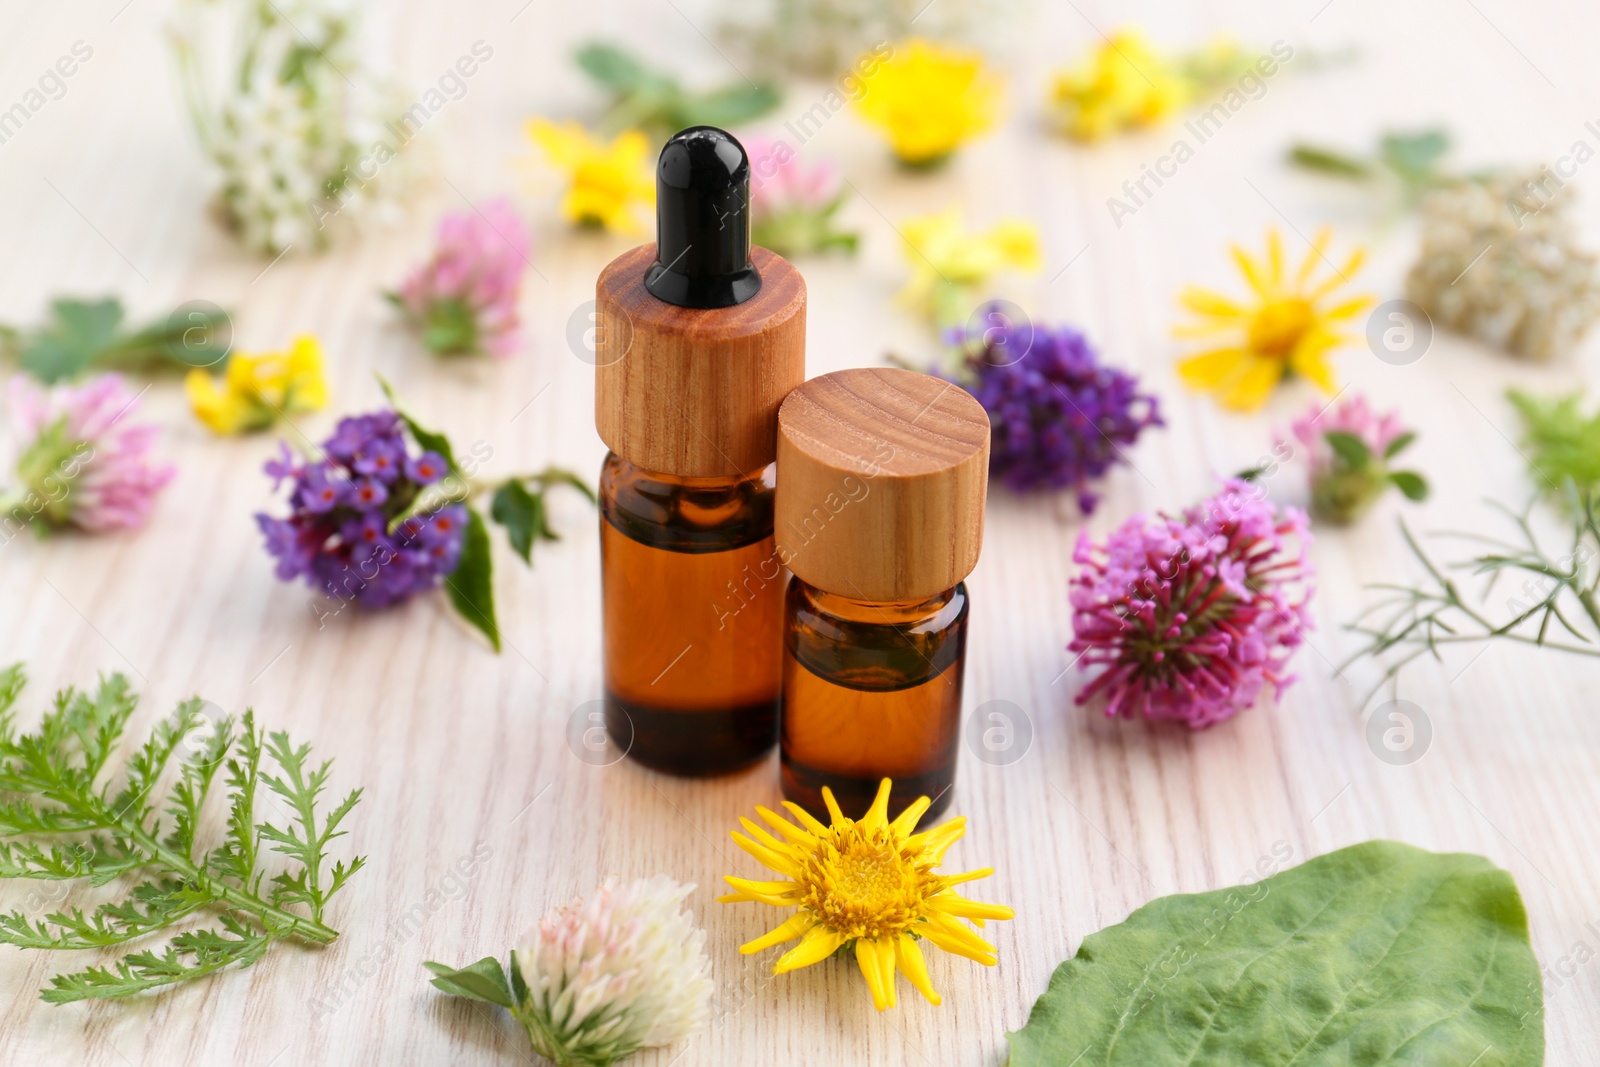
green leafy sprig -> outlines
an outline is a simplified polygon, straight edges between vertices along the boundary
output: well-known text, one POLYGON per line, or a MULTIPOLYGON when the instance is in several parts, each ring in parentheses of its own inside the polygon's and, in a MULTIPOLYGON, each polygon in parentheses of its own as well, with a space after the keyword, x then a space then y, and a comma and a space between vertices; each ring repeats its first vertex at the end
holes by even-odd
POLYGON ((178 932, 161 948, 142 948, 107 965, 56 975, 40 996, 49 1003, 124 998, 201 978, 232 966, 249 967, 281 940, 325 945, 339 936, 324 920, 329 901, 365 863, 365 857, 330 862, 326 850, 361 795, 358 788, 324 814, 318 804, 330 778, 331 762, 313 763, 308 744, 295 745, 284 732, 264 733, 249 710, 238 723, 229 715, 210 721, 199 698, 183 702, 116 771, 111 764, 138 699, 121 673, 102 678, 93 693, 64 689, 32 734, 17 731, 14 707, 26 677, 16 663, 0 671, 0 877, 62 881, 85 880, 94 888, 136 879, 126 896, 87 911, 75 906, 33 918, 18 910, 0 917, 0 942, 26 948, 73 950, 114 948, 169 930, 196 912, 214 913, 215 926, 178 932), (209 849, 198 848, 197 831, 208 796, 220 774, 229 800, 223 840, 209 849), (288 867, 269 877, 261 867, 267 851, 288 857, 288 867), (162 800, 158 785, 177 756, 177 776, 162 800), (269 822, 258 808, 264 784, 269 806, 284 816, 269 822))
POLYGON ((1518 514, 1496 502, 1489 503, 1510 519, 1518 535, 1513 541, 1472 534, 1451 535, 1485 544, 1488 550, 1467 561, 1446 569, 1434 563, 1402 521, 1403 538, 1426 572, 1426 579, 1416 585, 1386 584, 1375 587, 1388 593, 1347 627, 1368 641, 1345 665, 1368 656, 1385 666, 1382 678, 1363 699, 1363 706, 1386 682, 1397 683, 1400 670, 1423 654, 1439 659, 1444 646, 1481 643, 1498 639, 1600 658, 1600 502, 1593 494, 1580 494, 1569 485, 1568 510, 1573 520, 1569 549, 1558 557, 1543 549, 1531 526, 1527 509, 1518 514), (1484 604, 1503 575, 1522 576, 1521 586, 1507 598, 1508 619, 1495 622, 1484 604), (1468 598, 1446 570, 1461 570, 1488 577, 1480 597, 1468 598))
POLYGON ((1387 187, 1400 210, 1408 211, 1415 207, 1427 192, 1439 186, 1466 178, 1477 179, 1483 175, 1459 175, 1447 169, 1443 162, 1452 147, 1448 131, 1436 128, 1414 131, 1393 131, 1381 135, 1374 153, 1365 157, 1329 147, 1299 142, 1289 150, 1288 160, 1292 165, 1328 176, 1380 188, 1387 187))
POLYGON ((1537 398, 1513 388, 1506 394, 1524 422, 1523 449, 1528 459, 1530 472, 1559 502, 1568 499, 1559 487, 1571 484, 1579 494, 1600 499, 1600 409, 1586 416, 1581 409, 1582 391, 1546 399, 1537 398))
POLYGON ((488 493, 491 518, 505 527, 512 549, 531 567, 532 546, 538 541, 558 541, 561 537, 548 523, 546 497, 549 488, 563 484, 577 489, 593 503, 599 502, 593 490, 574 472, 553 466, 531 475, 516 475, 491 485, 475 481, 444 434, 422 426, 407 409, 386 380, 377 378, 388 400, 419 446, 444 458, 450 469, 445 479, 417 497, 409 507, 389 520, 391 532, 413 514, 434 510, 448 503, 462 503, 468 514, 459 561, 445 580, 447 596, 462 619, 482 633, 497 653, 503 645, 494 602, 492 555, 487 522, 474 500, 488 493))
POLYGON ((612 132, 640 126, 661 137, 690 126, 709 125, 727 128, 748 122, 775 108, 782 98, 775 85, 740 81, 705 92, 688 91, 671 75, 652 69, 629 52, 610 44, 592 43, 578 50, 575 61, 585 72, 612 95, 612 105, 601 125, 612 132))
POLYGON ((137 330, 124 329, 125 310, 115 297, 93 301, 59 298, 51 302, 48 322, 32 331, 0 325, 0 352, 35 379, 47 384, 75 378, 91 371, 117 370, 124 371, 178 370, 219 366, 228 354, 232 324, 226 312, 197 307, 181 308, 164 319, 137 330))

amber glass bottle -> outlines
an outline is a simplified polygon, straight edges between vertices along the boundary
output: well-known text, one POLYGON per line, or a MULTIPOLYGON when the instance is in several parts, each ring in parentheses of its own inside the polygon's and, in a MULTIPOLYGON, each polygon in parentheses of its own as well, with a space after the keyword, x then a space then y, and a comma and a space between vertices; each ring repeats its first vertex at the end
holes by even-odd
POLYGON ((645 471, 612 454, 605 462, 600 481, 607 732, 643 763, 675 773, 707 774, 734 769, 762 756, 776 740, 780 671, 779 633, 784 573, 777 560, 772 537, 773 469, 770 465, 756 478, 681 478, 645 471))
POLYGON ((795 573, 785 597, 781 771, 784 795, 821 817, 825 813, 821 789, 827 785, 847 816, 864 815, 883 777, 892 778, 891 814, 924 794, 933 800, 930 818, 951 803, 960 739, 962 684, 969 604, 964 579, 979 558, 990 430, 986 414, 971 394, 940 380, 900 370, 862 369, 822 376, 797 389, 784 403, 779 416, 779 479, 775 524, 779 556, 795 573))
POLYGON ((804 379, 804 283, 784 259, 749 244, 748 197, 749 163, 737 141, 714 127, 695 127, 669 139, 658 163, 658 244, 638 247, 609 264, 596 285, 596 428, 610 449, 600 480, 606 724, 613 741, 641 763, 670 773, 701 775, 731 771, 761 758, 775 744, 781 673, 781 610, 785 576, 773 540, 776 416, 783 397, 804 379))

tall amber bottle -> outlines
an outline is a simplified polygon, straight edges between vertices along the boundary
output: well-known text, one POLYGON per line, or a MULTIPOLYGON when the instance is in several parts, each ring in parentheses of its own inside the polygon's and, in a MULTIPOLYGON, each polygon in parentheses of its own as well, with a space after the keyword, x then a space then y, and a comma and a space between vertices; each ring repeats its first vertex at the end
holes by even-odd
POLYGON ((606 725, 612 741, 641 763, 672 774, 707 775, 731 771, 759 759, 774 745, 781 675, 781 615, 785 576, 773 540, 776 415, 784 396, 804 379, 805 286, 800 275, 781 256, 749 245, 749 161, 735 138, 713 127, 694 127, 670 138, 657 163, 657 244, 636 248, 612 262, 597 280, 596 427, 610 449, 600 481, 606 725))
POLYGON ((883 777, 892 777, 891 814, 924 794, 934 799, 929 817, 939 814, 951 801, 960 737, 961 693, 968 619, 965 579, 979 558, 987 483, 989 420, 981 405, 965 390, 939 379, 897 369, 858 369, 820 376, 791 393, 779 412, 776 536, 780 559, 794 572, 785 603, 780 775, 785 796, 825 819, 821 788, 829 787, 847 816, 860 817, 868 808, 883 777))

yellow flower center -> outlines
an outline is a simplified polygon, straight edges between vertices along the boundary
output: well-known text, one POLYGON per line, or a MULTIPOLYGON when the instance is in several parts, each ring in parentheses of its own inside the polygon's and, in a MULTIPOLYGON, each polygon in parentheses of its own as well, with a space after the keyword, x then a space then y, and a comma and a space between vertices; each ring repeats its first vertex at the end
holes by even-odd
POLYGON ((1314 323, 1314 310, 1308 301, 1298 298, 1289 298, 1266 303, 1255 313, 1249 328, 1249 344, 1252 351, 1281 358, 1291 354, 1314 323))
POLYGON ((930 874, 931 866, 918 863, 916 853, 902 849, 887 827, 870 832, 847 820, 843 826, 835 826, 805 861, 797 879, 804 892, 804 904, 827 926, 847 938, 875 938, 899 934, 920 920, 925 900, 943 888, 940 877, 930 874))

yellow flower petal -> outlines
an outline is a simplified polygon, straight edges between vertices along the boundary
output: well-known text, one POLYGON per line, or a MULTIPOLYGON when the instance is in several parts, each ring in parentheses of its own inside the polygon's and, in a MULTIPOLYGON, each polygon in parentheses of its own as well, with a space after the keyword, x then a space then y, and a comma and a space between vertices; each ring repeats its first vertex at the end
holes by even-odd
MULTIPOLYGON (((814 843, 814 832, 808 832, 785 819, 777 813, 763 806, 758 805, 756 809, 759 815, 792 843, 814 843)), ((826 829, 819 823, 815 825, 818 831, 826 829)))
POLYGON ((914 937, 907 933, 900 936, 895 942, 895 956, 899 971, 905 974, 914 987, 931 1003, 935 1005, 941 1004, 941 998, 933 988, 920 947, 914 937))
POLYGON ((1186 385, 1197 390, 1206 391, 1214 390, 1237 374, 1238 370, 1248 357, 1243 349, 1236 347, 1227 347, 1197 354, 1180 361, 1177 369, 1181 379, 1186 385))
POLYGON ((823 824, 808 813, 799 805, 791 801, 786 800, 781 803, 785 808, 795 815, 804 827, 814 835, 822 835, 827 833, 828 827, 823 824))
POLYGON ((872 803, 864 817, 859 821, 864 831, 869 832, 888 825, 887 810, 892 783, 890 779, 884 778, 881 782, 878 790, 872 803))
POLYGON ((1270 284, 1273 292, 1280 291, 1283 278, 1283 252, 1281 234, 1274 228, 1269 231, 1267 240, 1270 284))
POLYGON ((894 972, 894 950, 891 944, 868 938, 859 938, 855 947, 857 963, 866 980, 877 1010, 882 1011, 895 1005, 894 972), (887 981, 885 975, 885 955, 888 963, 887 981))
POLYGON ((1337 391, 1336 381, 1331 367, 1323 354, 1333 347, 1338 339, 1327 335, 1317 335, 1302 342, 1291 356, 1289 366, 1297 373, 1313 382, 1326 393, 1332 394, 1337 391))
POLYGON ((1283 361, 1275 358, 1265 357, 1252 357, 1244 371, 1219 397, 1225 406, 1239 410, 1255 410, 1262 406, 1282 376, 1284 369, 1283 361))
POLYGON ((805 935, 816 923, 816 919, 806 912, 798 912, 778 927, 761 937, 741 945, 739 951, 746 955, 755 953, 777 944, 783 943, 805 935))
POLYGON ((1295 279, 1294 286, 1296 290, 1302 289, 1311 277, 1318 263, 1324 259, 1327 246, 1331 240, 1332 232, 1331 227, 1323 226, 1312 241, 1312 246, 1303 261, 1295 279))
POLYGON ((845 822, 846 818, 843 814, 829 786, 824 785, 821 790, 823 799, 829 813, 832 824, 836 826, 845 822))
POLYGON ((930 798, 923 796, 915 800, 910 804, 899 814, 891 825, 891 830, 897 838, 904 838, 910 835, 923 814, 928 810, 932 802, 930 798))
POLYGON ((1248 314, 1247 309, 1222 295, 1209 290, 1190 286, 1180 294, 1180 303, 1200 315, 1221 318, 1245 318, 1248 314))
POLYGON ((725 876, 724 881, 739 891, 738 895, 751 901, 766 903, 778 906, 795 903, 801 895, 801 887, 794 881, 758 881, 742 879, 731 876, 725 876))
POLYGON ((729 834, 738 845, 764 865, 775 871, 792 876, 796 870, 795 861, 787 855, 768 848, 735 831, 729 834))
POLYGON ((1266 278, 1263 277, 1257 264, 1240 245, 1232 245, 1231 250, 1233 258, 1253 290, 1265 301, 1274 298, 1274 293, 1266 278))
POLYGON ((929 900, 930 907, 945 914, 961 918, 988 920, 1008 920, 1014 918, 1014 910, 1006 906, 973 901, 952 892, 941 894, 929 900))
POLYGON ((820 962, 835 953, 847 938, 823 926, 817 924, 802 937, 799 944, 779 958, 774 967, 774 974, 781 974, 820 962))

